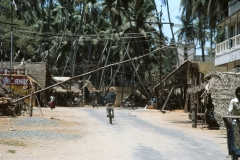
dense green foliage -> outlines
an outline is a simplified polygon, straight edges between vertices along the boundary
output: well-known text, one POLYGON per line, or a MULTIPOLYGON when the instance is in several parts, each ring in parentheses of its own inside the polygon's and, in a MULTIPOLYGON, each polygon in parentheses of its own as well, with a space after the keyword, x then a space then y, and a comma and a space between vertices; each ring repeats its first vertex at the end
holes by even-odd
MULTIPOLYGON (((111 84, 119 86, 126 84, 137 87, 142 86, 148 95, 152 94, 151 88, 157 84, 163 78, 177 67, 177 59, 174 42, 169 46, 170 43, 161 31, 160 18, 154 0, 96 0, 15 0, 16 5, 12 5, 9 1, 4 0, 0 0, 1 6, 5 6, 5 9, 0 11, 2 16, 0 16, 1 28, 0 32, 3 38, 3 44, 2 48, 5 56, 4 61, 10 60, 11 47, 10 40, 11 32, 13 36, 13 61, 47 62, 47 66, 52 75, 57 76, 75 76, 93 70, 111 63, 115 63, 132 58, 141 56, 143 57, 133 61, 107 68, 91 74, 90 79, 96 88, 100 89, 111 84)), ((182 17, 186 16, 189 25, 194 20, 198 19, 199 23, 211 22, 211 24, 216 24, 219 21, 207 18, 210 13, 206 11, 200 17, 201 5, 193 7, 192 13, 189 7, 187 1, 182 0, 183 12, 182 17)), ((198 30, 193 32, 188 32, 189 28, 178 34, 179 39, 189 37, 198 39, 202 45, 206 39, 206 34, 197 35, 192 33, 205 33, 206 29, 209 29, 208 25, 203 28, 198 28, 198 30)), ((163 4, 168 4, 163 0, 163 4)), ((217 26, 211 25, 212 28, 217 26)))
MULTIPOLYGON (((218 43, 213 41, 218 34, 219 37, 223 37, 226 36, 222 34, 225 32, 220 32, 221 28, 216 25, 224 19, 224 18, 228 16, 228 2, 231 0, 213 0, 215 1, 209 0, 204 1, 202 0, 181 0, 181 1, 180 5, 182 10, 182 14, 177 18, 183 23, 179 26, 179 30, 176 32, 179 41, 186 43, 196 42, 200 45, 202 53, 202 60, 205 61, 205 57, 204 48, 207 41, 211 42, 210 43, 210 50, 207 54, 214 55, 213 46, 214 43, 218 43)), ((219 43, 222 39, 219 42, 218 40, 219 43)))

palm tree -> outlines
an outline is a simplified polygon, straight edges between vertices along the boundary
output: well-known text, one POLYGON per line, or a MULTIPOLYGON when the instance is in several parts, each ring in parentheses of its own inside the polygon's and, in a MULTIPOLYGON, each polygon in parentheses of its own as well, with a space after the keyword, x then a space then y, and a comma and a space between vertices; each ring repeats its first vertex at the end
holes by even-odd
POLYGON ((199 43, 201 47, 202 53, 202 61, 205 62, 205 58, 204 47, 206 42, 208 38, 208 35, 207 30, 209 27, 207 21, 208 17, 206 13, 207 12, 206 5, 207 5, 206 2, 204 2, 200 0, 195 0, 195 3, 193 4, 192 15, 197 18, 197 24, 198 31, 196 37, 196 38, 199 43))
MULTIPOLYGON (((132 49, 131 57, 140 56, 147 53, 151 49, 153 41, 151 32, 152 33, 157 33, 155 28, 149 23, 148 23, 151 19, 152 22, 156 21, 153 11, 154 11, 154 4, 150 1, 147 2, 139 0, 140 1, 135 1, 135 3, 131 3, 129 6, 129 10, 131 13, 132 24, 130 28, 126 31, 135 33, 136 35, 133 34, 134 39, 130 41, 132 42, 133 41, 130 46, 132 49)), ((150 71, 151 69, 149 64, 154 64, 156 57, 151 55, 143 58, 143 64, 139 63, 140 67, 144 67, 148 72, 149 76, 149 79, 145 81, 149 82, 150 79, 150 86, 154 85, 153 82, 152 75, 150 71)), ((153 93, 151 89, 149 95, 151 97, 153 93)))
POLYGON ((181 0, 180 7, 181 5, 182 11, 182 19, 185 19, 186 22, 191 21, 192 21, 192 25, 196 25, 191 28, 196 30, 187 31, 186 29, 186 37, 188 37, 188 39, 192 41, 194 38, 200 44, 202 51, 202 57, 203 61, 205 61, 204 52, 204 46, 206 42, 209 38, 210 36, 210 45, 212 49, 212 39, 214 31, 216 28, 217 23, 224 19, 223 18, 223 17, 227 17, 227 9, 228 4, 227 4, 229 0, 225 1, 219 1, 221 0, 213 1, 209 1, 193 0, 195 1, 187 0, 181 0), (205 31, 209 29, 211 33, 209 33, 205 31), (193 21, 196 21, 198 25, 193 24, 196 23, 193 21))
POLYGON ((195 18, 193 17, 192 12, 192 7, 194 3, 194 1, 190 0, 181 0, 180 4, 180 8, 182 8, 182 12, 181 16, 183 17, 181 21, 185 23, 182 23, 184 27, 186 27, 184 32, 185 36, 186 39, 184 40, 185 44, 189 43, 194 42, 194 38, 193 35, 195 35, 193 28, 193 22, 195 18))
MULTIPOLYGON (((160 47, 166 45, 166 40, 163 34, 156 30, 154 23, 151 26, 149 22, 154 22, 159 25, 159 20, 155 15, 156 8, 155 1, 151 0, 137 0, 133 1, 119 0, 105 0, 100 7, 95 0, 80 1, 66 0, 48 1, 42 0, 35 4, 40 4, 31 8, 31 1, 25 0, 21 7, 21 11, 18 16, 19 22, 25 22, 34 31, 42 34, 35 33, 36 37, 29 50, 29 45, 22 43, 17 43, 18 47, 26 48, 30 54, 31 49, 35 56, 27 56, 35 61, 48 61, 50 72, 56 75, 64 75, 73 76, 74 74, 83 72, 83 61, 86 60, 90 63, 90 61, 98 61, 98 66, 100 67, 110 63, 114 63, 131 58, 141 56, 160 47), (49 37, 40 37, 47 33, 51 33, 49 37), (39 7, 36 11, 33 8, 39 7)), ((134 74, 123 74, 132 84, 137 80, 145 86, 153 86, 157 76, 169 73, 173 68, 167 67, 175 61, 172 49, 162 50, 161 55, 154 53, 133 62, 124 64, 124 72, 129 72, 134 74), (159 59, 163 59, 163 73, 160 74, 159 59), (156 73, 159 72, 153 79, 152 73, 156 73), (169 62, 167 58, 172 59, 169 62)), ((108 84, 114 77, 117 84, 122 84, 120 66, 109 69, 105 69, 100 73, 92 74, 91 80, 93 80, 101 86, 108 84), (119 73, 111 74, 119 69, 119 73)), ((187 30, 185 27, 186 38, 190 28, 191 22, 193 16, 188 16, 190 17, 187 30)), ((24 43, 30 43, 29 37, 35 34, 28 33, 28 38, 26 35, 24 43)), ((154 94, 150 89, 149 95, 154 94)), ((168 7, 167 1, 165 1, 167 6, 168 7)))
POLYGON ((195 38, 192 36, 197 34, 197 29, 196 24, 194 24, 192 19, 187 19, 185 16, 181 15, 183 16, 179 16, 175 17, 180 21, 180 24, 175 24, 175 28, 176 27, 180 28, 174 33, 177 35, 179 43, 180 42, 185 42, 185 44, 190 43, 188 42, 193 41, 191 39, 195 38), (189 35, 189 31, 191 31, 191 35, 189 35))
POLYGON ((213 37, 215 34, 216 29, 217 27, 217 23, 221 21, 223 15, 228 15, 226 7, 227 9, 228 5, 228 1, 224 1, 219 0, 215 1, 209 1, 207 4, 207 14, 209 18, 208 20, 209 20, 210 37, 210 50, 209 52, 212 56, 213 37))

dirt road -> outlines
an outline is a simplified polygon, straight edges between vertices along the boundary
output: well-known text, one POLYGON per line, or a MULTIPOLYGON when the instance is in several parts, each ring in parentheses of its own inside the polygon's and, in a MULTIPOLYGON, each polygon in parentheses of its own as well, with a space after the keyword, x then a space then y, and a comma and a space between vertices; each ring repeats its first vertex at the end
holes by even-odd
POLYGON ((226 135, 224 131, 203 129, 199 128, 192 128, 190 122, 187 122, 187 114, 182 111, 174 111, 164 114, 156 110, 145 109, 141 108, 134 110, 129 109, 115 108, 115 119, 112 125, 108 122, 104 107, 94 108, 86 106, 84 107, 74 107, 70 108, 64 107, 57 107, 54 111, 47 108, 42 108, 43 117, 38 108, 34 108, 33 117, 28 117, 27 115, 14 118, 6 117, 0 117, 0 159, 9 160, 15 159, 24 160, 45 160, 49 159, 53 160, 80 159, 88 160, 109 159, 150 160, 154 159, 159 160, 183 160, 192 159, 196 160, 209 159, 226 159, 227 153, 226 135))

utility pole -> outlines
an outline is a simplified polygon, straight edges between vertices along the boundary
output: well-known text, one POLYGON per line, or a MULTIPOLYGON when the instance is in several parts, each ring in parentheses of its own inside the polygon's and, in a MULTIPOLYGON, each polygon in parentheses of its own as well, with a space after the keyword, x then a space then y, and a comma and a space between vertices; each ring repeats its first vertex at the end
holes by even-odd
MULTIPOLYGON (((0 6, 0 47, 1 61, 1 70, 3 73, 3 57, 2 46, 2 42, 3 38, 2 37, 2 33, 1 28, 2 30, 1 23, 2 25, 1 20, 1 11, 5 9, 5 7, 4 6, 0 6)), ((3 90, 3 85, 1 87, 3 90)))
POLYGON ((171 44, 171 45, 173 48, 173 52, 171 52, 171 53, 176 55, 177 57, 176 56, 177 60, 177 67, 179 67, 179 60, 177 51, 175 39, 173 31, 173 27, 174 25, 175 24, 171 23, 170 13, 169 12, 169 7, 168 0, 166 1, 168 16, 169 22, 172 35, 171 44))
POLYGON ((1 23, 2 25, 1 20, 1 11, 2 11, 6 8, 4 6, 0 6, 0 50, 1 58, 1 62, 2 72, 3 70, 3 56, 2 43, 3 40, 2 35, 2 30, 1 32, 2 28, 1 23))
POLYGON ((11 88, 12 80, 12 62, 13 48, 13 2, 11 2, 11 33, 10 31, 11 35, 11 47, 10 62, 10 93, 12 93, 12 88, 11 90, 12 86, 11 88))
MULTIPOLYGON (((83 78, 83 92, 82 103, 82 107, 84 107, 85 97, 85 88, 86 86, 85 85, 86 81, 85 83, 86 80, 84 75, 83 78)), ((84 67, 84 71, 83 71, 85 75, 86 65, 86 60, 84 60, 83 63, 84 67)))
MULTIPOLYGON (((163 91, 162 88, 162 84, 163 76, 162 76, 163 74, 162 69, 163 65, 161 64, 163 64, 162 55, 163 51, 162 49, 163 45, 162 36, 162 25, 165 24, 169 24, 171 27, 174 26, 174 23, 170 22, 162 22, 162 17, 163 13, 162 11, 162 7, 161 5, 161 11, 159 13, 155 13, 157 14, 157 20, 159 21, 155 22, 148 22, 150 25, 154 23, 154 24, 158 24, 159 30, 159 44, 160 48, 159 55, 160 55, 159 62, 160 66, 159 64, 159 72, 160 88, 161 95, 163 91)), ((156 97, 157 99, 158 102, 158 96, 156 97)), ((171 29, 172 31, 172 28, 171 29)), ((174 40, 174 37, 173 38, 174 40)))
MULTIPOLYGON (((163 15, 162 11, 162 7, 161 5, 161 10, 159 14, 160 14, 160 22, 159 20, 160 24, 159 26, 160 26, 159 30, 160 28, 160 37, 159 35, 160 43, 160 48, 162 48, 162 40, 161 42, 162 36, 162 23, 161 18, 162 20, 162 13, 163 15)), ((160 49, 160 84, 162 81, 162 53, 161 55, 162 51, 160 49)), ((162 83, 161 85, 161 93, 162 91, 162 83)))

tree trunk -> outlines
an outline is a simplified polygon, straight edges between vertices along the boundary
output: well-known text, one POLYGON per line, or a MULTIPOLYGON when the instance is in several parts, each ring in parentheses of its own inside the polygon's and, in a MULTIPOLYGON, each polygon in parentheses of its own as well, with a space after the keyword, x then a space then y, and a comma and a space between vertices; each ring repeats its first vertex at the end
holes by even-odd
MULTIPOLYGON (((120 68, 121 64, 119 64, 117 69, 114 75, 111 80, 109 85, 108 87, 109 89, 112 83, 115 78, 115 77, 118 72, 120 68)), ((123 61, 127 52, 125 50, 125 52, 121 60, 119 61, 122 62, 123 61)), ((130 41, 129 43, 128 41, 127 51, 129 47, 129 45, 130 41)), ((125 45, 125 44, 124 43, 124 45, 125 45)))
MULTIPOLYGON (((150 97, 147 98, 149 98, 153 96, 153 89, 152 91, 153 87, 153 81, 151 72, 146 61, 145 57, 143 57, 145 65, 146 66, 149 77, 149 78, 151 85, 150 93, 150 97)), ((144 56, 144 51, 141 44, 139 45, 138 41, 137 44, 141 51, 144 56)), ((144 86, 144 88, 146 91, 147 93, 147 90, 145 88, 144 86)), ((140 80, 141 84, 142 84, 142 83, 140 80)))
MULTIPOLYGON (((111 41, 108 52, 107 57, 105 63, 104 67, 105 66, 106 66, 108 62, 108 60, 111 50, 112 45, 112 41, 111 41)), ((104 73, 105 75, 105 67, 102 72, 101 79, 100 80, 100 84, 99 88, 102 87, 103 81, 104 76, 105 77, 104 73)))
POLYGON ((205 58, 204 49, 204 42, 201 42, 202 55, 202 61, 205 62, 205 58))
POLYGON ((125 78, 124 74, 125 68, 125 62, 123 65, 122 78, 122 89, 121 98, 121 102, 124 98, 123 97, 124 88, 125 84, 125 78))
POLYGON ((213 35, 212 31, 213 33, 213 28, 211 26, 210 33, 210 54, 208 54, 212 57, 213 56, 212 53, 212 46, 213 42, 212 39, 213 35))
MULTIPOLYGON (((78 47, 78 37, 73 41, 75 41, 75 45, 73 46, 74 52, 72 58, 72 65, 71 69, 72 67, 72 72, 71 76, 74 76, 75 74, 75 68, 76 58, 78 47)), ((83 23, 83 19, 85 11, 85 5, 86 3, 83 4, 83 9, 81 13, 81 16, 79 28, 77 32, 77 34, 80 34, 81 32, 81 27, 83 23)), ((88 67, 88 62, 87 65, 88 67)))

